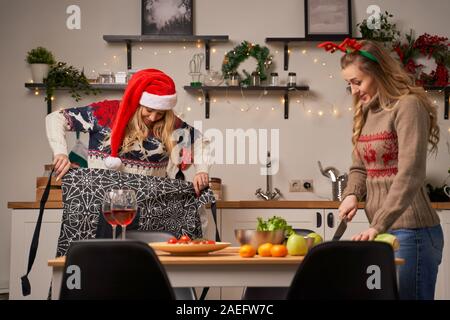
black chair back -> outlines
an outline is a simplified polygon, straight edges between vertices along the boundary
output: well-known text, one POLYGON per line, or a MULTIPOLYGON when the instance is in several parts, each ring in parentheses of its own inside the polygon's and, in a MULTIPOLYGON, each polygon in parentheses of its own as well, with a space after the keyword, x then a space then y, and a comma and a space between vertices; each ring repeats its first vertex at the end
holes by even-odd
POLYGON ((312 248, 298 268, 287 295, 287 300, 394 300, 398 299, 396 271, 394 253, 392 247, 386 243, 371 241, 358 242, 354 241, 335 241, 333 242, 326 242, 312 248))
POLYGON ((124 240, 86 240, 72 242, 67 254, 60 295, 61 300, 133 299, 139 299, 170 300, 174 299, 174 293, 164 269, 152 248, 140 241, 124 240))
MULTIPOLYGON (((164 242, 174 237, 174 235, 168 232, 152 231, 132 230, 127 232, 127 238, 140 241, 147 243, 152 242, 164 242)), ((177 300, 197 300, 197 296, 194 288, 182 287, 182 288, 178 287, 174 289, 174 293, 177 300)))

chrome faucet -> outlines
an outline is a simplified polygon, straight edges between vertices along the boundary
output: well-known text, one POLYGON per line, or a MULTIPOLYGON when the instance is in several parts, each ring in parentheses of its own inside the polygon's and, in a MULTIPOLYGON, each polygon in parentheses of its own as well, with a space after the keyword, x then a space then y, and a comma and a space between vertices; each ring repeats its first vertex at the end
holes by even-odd
POLYGON ((266 192, 263 192, 261 188, 258 188, 255 193, 255 194, 258 198, 262 198, 264 200, 274 200, 281 196, 281 192, 278 188, 274 188, 274 192, 271 191, 271 176, 269 173, 271 166, 270 152, 269 150, 267 154, 266 173, 266 192))

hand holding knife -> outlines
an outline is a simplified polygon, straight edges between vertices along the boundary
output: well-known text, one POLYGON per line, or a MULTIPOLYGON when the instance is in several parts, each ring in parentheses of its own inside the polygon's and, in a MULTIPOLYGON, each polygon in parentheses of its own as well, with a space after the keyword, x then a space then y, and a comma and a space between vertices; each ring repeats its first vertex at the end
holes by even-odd
POLYGON ((336 241, 340 240, 343 235, 345 232, 347 228, 347 218, 345 215, 341 220, 341 221, 332 239, 332 241, 336 241))
POLYGON ((331 241, 337 241, 341 239, 347 228, 347 223, 350 222, 356 213, 358 208, 358 203, 357 199, 355 195, 348 195, 341 203, 339 207, 339 217, 341 221, 331 241))

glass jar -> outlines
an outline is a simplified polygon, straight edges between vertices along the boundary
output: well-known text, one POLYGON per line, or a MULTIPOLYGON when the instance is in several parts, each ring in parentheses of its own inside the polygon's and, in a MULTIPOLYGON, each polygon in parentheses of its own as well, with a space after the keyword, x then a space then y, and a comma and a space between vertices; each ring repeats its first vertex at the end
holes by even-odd
POLYGON ((127 72, 116 72, 115 75, 115 83, 120 84, 126 84, 127 82, 127 72))
POLYGON ((227 84, 230 86, 239 86, 239 74, 237 72, 232 72, 227 80, 227 84))
POLYGON ((274 72, 270 74, 270 86, 278 86, 278 73, 274 72))
POLYGON ((288 86, 293 87, 297 86, 296 85, 296 73, 294 72, 289 72, 288 75, 288 86))
POLYGON ((99 74, 98 82, 102 84, 111 84, 115 82, 114 73, 108 70, 103 71, 105 72, 99 74))
POLYGON ((250 85, 253 86, 259 86, 260 84, 260 77, 258 73, 259 72, 254 71, 253 73, 252 71, 250 85))
POLYGON ((209 70, 204 77, 204 84, 207 86, 219 86, 223 81, 223 76, 217 71, 209 70))

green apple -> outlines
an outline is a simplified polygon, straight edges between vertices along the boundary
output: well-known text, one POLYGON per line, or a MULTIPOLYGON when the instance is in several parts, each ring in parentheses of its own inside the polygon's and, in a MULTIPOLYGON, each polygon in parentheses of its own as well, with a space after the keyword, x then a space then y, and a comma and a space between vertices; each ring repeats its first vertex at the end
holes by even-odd
POLYGON ((323 238, 318 234, 314 232, 311 233, 306 236, 314 239, 313 247, 314 246, 315 246, 323 242, 323 238))
POLYGON ((289 256, 290 255, 295 256, 302 255, 306 255, 308 249, 306 241, 304 237, 295 233, 294 233, 289 236, 286 246, 288 251, 289 256))
POLYGON ((394 251, 398 250, 400 246, 400 244, 398 240, 394 235, 386 233, 382 233, 384 234, 378 234, 375 238, 374 240, 377 241, 385 242, 391 245, 392 246, 394 251))

